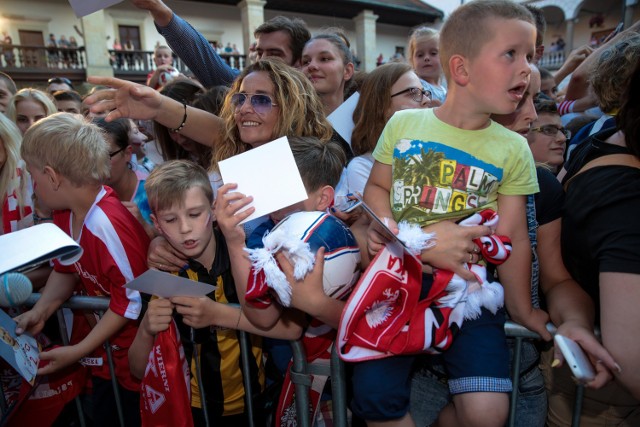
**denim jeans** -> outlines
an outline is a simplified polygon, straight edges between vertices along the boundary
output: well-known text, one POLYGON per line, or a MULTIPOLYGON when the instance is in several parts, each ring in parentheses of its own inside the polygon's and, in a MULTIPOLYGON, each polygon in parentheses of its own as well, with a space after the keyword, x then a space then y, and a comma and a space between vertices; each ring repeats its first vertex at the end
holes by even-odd
MULTIPOLYGON (((412 375, 410 413, 415 422, 417 427, 423 427, 432 424, 437 418, 440 411, 451 399, 442 362, 437 356, 422 356, 423 359, 412 375)), ((542 373, 538 367, 539 359, 539 352, 532 342, 523 340, 521 353, 520 378, 515 424, 519 427, 544 427, 547 413, 547 398, 542 373)), ((508 339, 512 359, 515 345, 515 339, 508 339)))

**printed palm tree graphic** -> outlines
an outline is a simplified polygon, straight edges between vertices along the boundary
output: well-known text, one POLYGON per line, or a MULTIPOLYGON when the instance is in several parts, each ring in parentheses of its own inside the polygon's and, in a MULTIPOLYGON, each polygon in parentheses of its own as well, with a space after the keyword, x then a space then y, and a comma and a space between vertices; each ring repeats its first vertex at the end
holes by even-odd
POLYGON ((421 190, 424 186, 435 186, 439 181, 440 161, 444 159, 444 154, 430 149, 425 152, 422 146, 419 154, 415 154, 402 157, 394 157, 394 178, 404 181, 404 185, 414 189, 417 185, 421 190))

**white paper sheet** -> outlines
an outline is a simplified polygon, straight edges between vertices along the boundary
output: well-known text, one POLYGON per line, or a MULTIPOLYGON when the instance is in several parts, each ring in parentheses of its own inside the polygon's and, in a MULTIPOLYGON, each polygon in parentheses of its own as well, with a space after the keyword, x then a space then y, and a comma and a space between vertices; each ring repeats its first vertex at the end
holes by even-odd
POLYGON ((302 180, 286 137, 283 137, 220 162, 219 169, 224 183, 238 183, 237 191, 255 199, 249 206, 255 206, 255 212, 246 219, 243 223, 307 199, 308 197, 302 180))
POLYGON ((0 236, 0 248, 2 255, 0 259, 0 274, 11 271, 27 271, 30 266, 38 265, 49 260, 56 258, 64 265, 71 265, 80 258, 83 252, 81 247, 68 235, 55 225, 51 223, 44 223, 0 236))
POLYGON ((327 117, 328 121, 332 124, 333 129, 351 146, 351 138, 354 126, 353 117, 353 113, 357 104, 360 95, 359 92, 355 92, 327 117))
POLYGON ((85 16, 108 7, 114 5, 123 1, 124 0, 68 0, 74 12, 79 19, 85 16))
POLYGON ((168 273, 150 269, 125 285, 126 288, 135 290, 164 298, 168 298, 176 296, 190 296, 197 297, 204 296, 215 290, 216 287, 208 284, 192 281, 192 280, 168 273))

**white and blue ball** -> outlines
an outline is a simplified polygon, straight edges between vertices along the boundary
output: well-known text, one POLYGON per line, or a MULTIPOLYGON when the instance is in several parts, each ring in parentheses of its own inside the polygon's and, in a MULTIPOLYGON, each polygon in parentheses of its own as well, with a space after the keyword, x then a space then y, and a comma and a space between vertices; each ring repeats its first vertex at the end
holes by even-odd
POLYGON ((348 295, 360 276, 361 262, 359 247, 353 234, 345 224, 334 216, 325 212, 315 211, 294 213, 286 217, 273 229, 272 233, 278 229, 285 229, 286 235, 295 236, 309 245, 311 251, 314 255, 320 247, 325 247, 324 260, 323 285, 325 293, 332 298, 341 299, 348 295))

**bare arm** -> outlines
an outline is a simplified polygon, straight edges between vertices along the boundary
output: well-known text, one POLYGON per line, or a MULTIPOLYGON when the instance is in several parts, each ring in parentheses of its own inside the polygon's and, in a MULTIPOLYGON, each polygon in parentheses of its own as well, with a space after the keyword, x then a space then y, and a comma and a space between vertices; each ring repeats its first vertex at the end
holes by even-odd
POLYGON ((108 339, 122 328, 130 320, 115 313, 108 309, 92 330, 82 341, 75 345, 60 347, 40 354, 41 360, 50 360, 48 365, 38 370, 39 375, 49 374, 65 367, 79 360, 90 353, 101 345, 108 339))
POLYGON ((307 274, 303 280, 295 280, 293 273, 293 267, 285 255, 281 253, 277 254, 276 258, 287 278, 287 281, 291 284, 292 292, 291 306, 330 326, 335 329, 338 329, 341 315, 344 308, 345 302, 330 297, 325 294, 323 286, 324 256, 324 248, 320 248, 317 253, 315 259, 315 264, 313 270, 307 274))
POLYGON ((77 275, 70 273, 63 273, 52 271, 43 290, 40 298, 32 309, 16 317, 15 320, 17 322, 16 333, 20 334, 26 332, 33 334, 40 332, 44 326, 45 321, 73 294, 77 279, 77 275))
POLYGON ((585 45, 575 49, 571 52, 566 60, 558 71, 554 75, 554 80, 557 85, 561 83, 564 79, 567 76, 573 72, 594 50, 589 45, 585 45))
POLYGON ((155 336, 162 331, 167 330, 172 319, 172 314, 174 306, 168 299, 156 298, 151 301, 144 316, 128 352, 128 357, 131 373, 137 378, 142 379, 146 368, 149 356, 154 344, 155 336))
POLYGON ((237 184, 230 183, 224 185, 219 189, 215 204, 215 212, 217 223, 225 237, 231 262, 231 267, 239 300, 243 308, 243 313, 250 322, 263 331, 270 329, 275 325, 282 313, 282 306, 274 302, 269 307, 263 308, 254 307, 245 303, 245 297, 247 290, 247 285, 251 272, 251 262, 246 251, 244 228, 239 223, 253 213, 255 209, 251 207, 242 212, 237 212, 249 204, 253 199, 236 191, 230 191, 237 188, 237 184))
POLYGON ((505 291, 505 305, 510 315, 514 321, 537 333, 545 340, 550 340, 552 335, 545 329, 549 317, 543 310, 532 308, 530 287, 531 273, 531 249, 526 220, 526 196, 505 195, 499 194, 498 198, 499 214, 500 218, 496 233, 511 238, 512 251, 507 261, 497 267, 500 281, 505 291))
POLYGON ((267 329, 256 327, 245 315, 245 310, 233 305, 217 302, 205 297, 198 298, 188 297, 175 297, 170 300, 175 304, 176 311, 183 316, 183 320, 186 325, 198 328, 209 326, 216 326, 231 329, 235 329, 258 335, 285 340, 294 340, 300 338, 302 331, 301 321, 303 317, 298 314, 286 312, 294 310, 286 310, 283 314, 271 328, 267 329))
POLYGON ((573 73, 567 89, 565 100, 575 100, 585 97, 587 94, 589 84, 588 79, 590 71, 594 64, 596 64, 604 50, 608 47, 640 31, 640 21, 636 21, 631 27, 615 36, 610 40, 599 47, 594 51, 577 67, 573 73))
MULTIPOLYGON (((103 112, 108 111, 107 120, 112 120, 122 117, 137 119, 153 120, 171 129, 177 129, 182 123, 185 111, 182 103, 165 96, 150 87, 110 77, 101 77, 92 76, 87 79, 92 84, 109 86, 114 89, 98 91, 85 100, 92 112, 103 112)), ((223 123, 221 118, 208 112, 187 106, 187 118, 180 133, 199 143, 212 147, 220 141, 222 133, 223 123)))
POLYGON ((616 373, 616 378, 636 399, 640 399, 640 330, 633 325, 640 325, 640 311, 637 304, 640 300, 640 275, 636 274, 610 272, 612 273, 600 273, 599 280, 601 303, 601 330, 603 343, 621 367, 621 372, 616 373))
MULTIPOLYGON (((582 347, 589 356, 597 372, 596 378, 587 384, 590 388, 598 388, 604 385, 612 378, 611 373, 617 371, 617 366, 613 358, 598 340, 594 334, 594 306, 592 300, 580 286, 572 278, 566 269, 562 260, 560 236, 561 232, 561 218, 538 227, 538 248, 540 271, 540 286, 545 295, 551 320, 558 328, 558 333, 574 340, 582 347), (599 359, 603 363, 596 363, 599 359)), ((557 350, 554 358, 562 360, 562 354, 557 350)))

